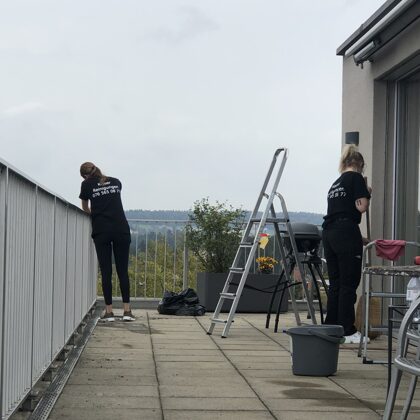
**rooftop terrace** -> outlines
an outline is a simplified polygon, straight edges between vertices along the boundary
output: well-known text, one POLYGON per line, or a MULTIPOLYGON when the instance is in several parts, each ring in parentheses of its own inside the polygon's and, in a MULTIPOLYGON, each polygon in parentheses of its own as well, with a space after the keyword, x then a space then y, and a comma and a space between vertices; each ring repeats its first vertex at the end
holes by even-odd
MULTIPOLYGON (((380 418, 385 404, 387 380, 387 370, 385 365, 363 365, 354 345, 341 345, 338 373, 330 377, 301 377, 292 375, 288 336, 265 328, 265 316, 261 314, 237 314, 228 339, 221 339, 217 332, 211 336, 207 335, 208 316, 195 318, 158 315, 155 310, 136 310, 137 320, 133 323, 98 323, 85 348, 69 380, 51 413, 49 419, 98 419, 109 418, 132 419, 244 419, 256 420, 345 419, 364 420, 380 418)), ((420 396, 418 390, 408 419, 418 419, 420 415, 420 396)), ((394 416, 401 410, 408 382, 404 380, 400 388, 394 416)), ((281 316, 281 327, 296 325, 293 314, 281 316)), ((371 348, 385 349, 385 339, 380 337, 371 348)), ((13 415, 13 420, 25 418, 23 412, 13 415)))

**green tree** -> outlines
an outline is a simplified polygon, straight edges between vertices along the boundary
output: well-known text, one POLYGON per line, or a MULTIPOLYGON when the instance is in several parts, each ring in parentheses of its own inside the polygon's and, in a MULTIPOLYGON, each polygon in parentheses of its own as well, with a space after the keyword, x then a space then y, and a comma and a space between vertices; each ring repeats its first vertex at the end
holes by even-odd
POLYGON ((231 265, 241 238, 241 233, 243 226, 245 212, 240 208, 236 209, 229 205, 217 202, 214 206, 210 204, 207 197, 195 202, 191 213, 189 217, 191 223, 186 226, 186 233, 187 245, 194 255, 195 255, 205 271, 210 272, 226 272, 231 265))

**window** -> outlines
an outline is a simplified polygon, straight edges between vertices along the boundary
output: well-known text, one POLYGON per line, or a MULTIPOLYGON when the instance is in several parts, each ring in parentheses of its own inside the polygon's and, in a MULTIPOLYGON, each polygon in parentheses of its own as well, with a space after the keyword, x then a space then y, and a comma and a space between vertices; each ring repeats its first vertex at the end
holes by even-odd
MULTIPOLYGON (((394 219, 394 238, 420 242, 420 160, 420 72, 418 71, 406 79, 397 82, 396 142, 395 146, 396 158, 395 198, 394 219)), ((405 264, 412 264, 415 251, 407 250, 405 264)))

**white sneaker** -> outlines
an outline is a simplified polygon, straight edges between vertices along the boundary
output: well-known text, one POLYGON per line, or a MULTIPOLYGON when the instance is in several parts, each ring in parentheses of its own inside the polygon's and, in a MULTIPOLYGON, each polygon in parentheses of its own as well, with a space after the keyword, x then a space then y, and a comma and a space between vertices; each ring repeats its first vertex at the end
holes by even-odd
MULTIPOLYGON (((362 342, 362 337, 360 331, 359 333, 358 331, 353 334, 348 336, 345 336, 345 340, 344 344, 360 344, 361 340, 362 342)), ((369 344, 370 340, 367 336, 367 341, 369 344)))

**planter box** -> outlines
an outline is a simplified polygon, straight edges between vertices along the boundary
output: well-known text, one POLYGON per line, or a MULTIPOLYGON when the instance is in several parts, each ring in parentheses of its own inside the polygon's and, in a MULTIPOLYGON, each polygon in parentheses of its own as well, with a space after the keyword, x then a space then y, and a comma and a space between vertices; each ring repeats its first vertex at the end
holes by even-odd
MULTIPOLYGON (((272 292, 278 280, 279 275, 269 274, 249 274, 238 305, 236 312, 261 313, 267 313, 272 294, 245 287, 249 286, 267 291, 272 292)), ((201 304, 205 306, 207 311, 212 312, 216 306, 227 277, 227 273, 205 273, 197 273, 197 293, 201 304)), ((281 313, 287 312, 289 292, 286 290, 281 307, 281 313)), ((226 300, 222 308, 222 312, 228 312, 231 306, 232 301, 226 300)), ((278 292, 272 310, 275 313, 277 309, 281 293, 282 292, 278 292)), ((238 285, 241 275, 235 273, 233 281, 238 285)), ((235 292, 237 286, 231 285, 229 292, 235 292)))

